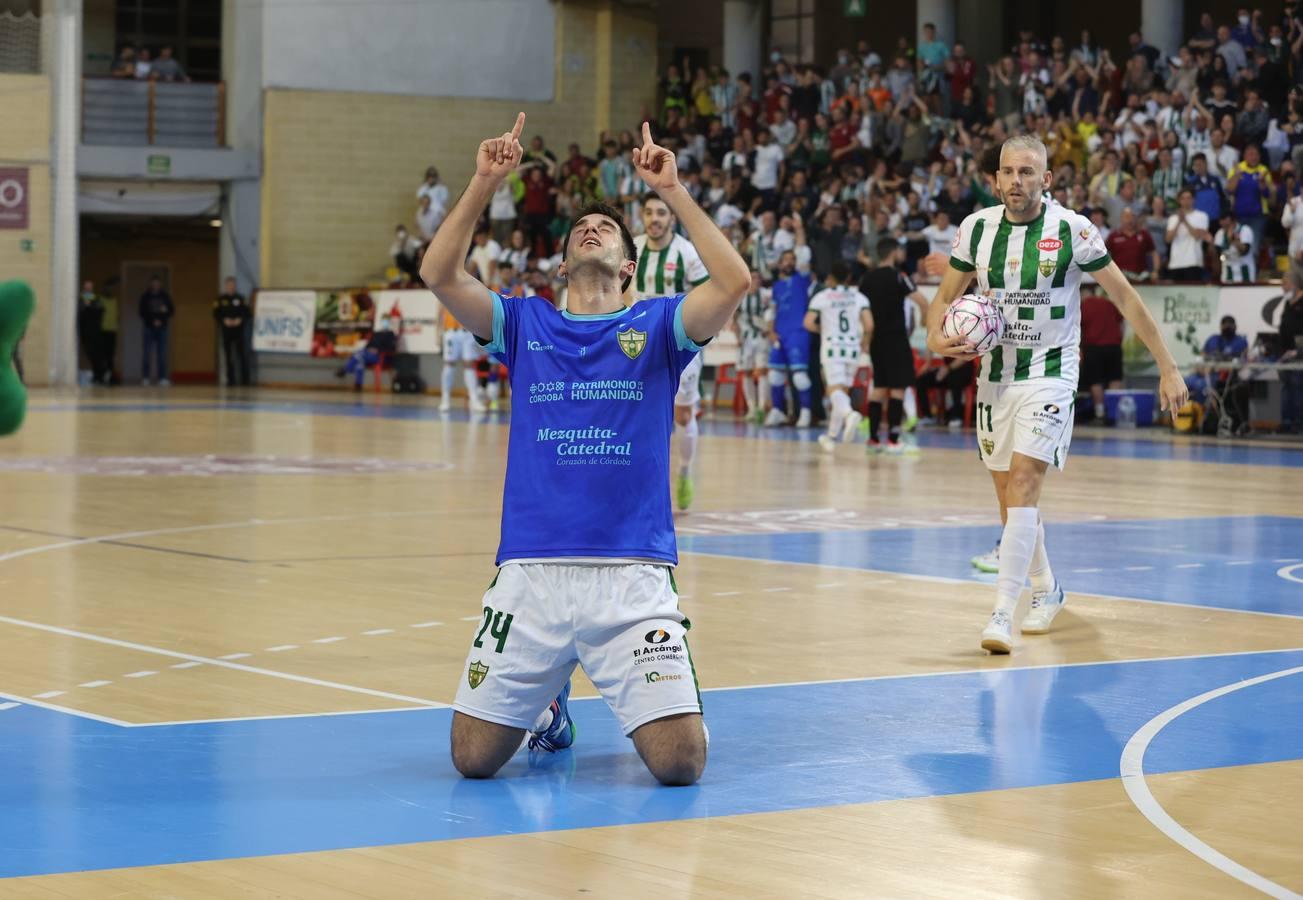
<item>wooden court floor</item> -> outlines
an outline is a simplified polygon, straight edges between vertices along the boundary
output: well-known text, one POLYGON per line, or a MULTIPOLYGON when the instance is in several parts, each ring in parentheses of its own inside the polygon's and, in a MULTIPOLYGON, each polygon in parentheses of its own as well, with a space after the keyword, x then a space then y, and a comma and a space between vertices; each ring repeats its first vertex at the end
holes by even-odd
POLYGON ((967 563, 999 536, 998 515, 970 433, 925 432, 917 458, 869 458, 855 445, 825 455, 809 434, 762 432, 713 413, 703 424, 693 509, 677 518, 682 559, 676 574, 712 735, 711 761, 695 788, 657 788, 582 674, 575 679, 576 747, 543 759, 520 753, 492 783, 462 782, 446 758, 449 711, 493 566, 507 438, 506 415, 439 414, 430 400, 316 393, 174 390, 35 394, 24 431, 0 442, 0 886, 0 898, 199 897, 1173 897, 1300 896, 1303 869, 1303 451, 1078 434, 1066 474, 1051 477, 1043 507, 1050 557, 1070 599, 1051 635, 1022 638, 1011 657, 988 657, 977 644, 995 589, 967 563))

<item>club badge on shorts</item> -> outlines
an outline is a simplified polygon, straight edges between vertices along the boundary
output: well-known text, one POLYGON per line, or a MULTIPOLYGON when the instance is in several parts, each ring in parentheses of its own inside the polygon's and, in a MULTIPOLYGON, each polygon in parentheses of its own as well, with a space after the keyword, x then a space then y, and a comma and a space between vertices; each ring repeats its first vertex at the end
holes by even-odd
POLYGON ((994 453, 995 443, 993 440, 984 438, 980 440, 981 447, 985 455, 989 457, 994 453))
POLYGON ((647 336, 646 332, 631 328, 625 331, 617 333, 617 340, 621 349, 629 359, 635 359, 639 356, 645 347, 647 336))
POLYGON ((489 667, 484 665, 478 661, 473 661, 468 668, 467 676, 468 684, 472 690, 478 688, 483 682, 489 671, 489 667))

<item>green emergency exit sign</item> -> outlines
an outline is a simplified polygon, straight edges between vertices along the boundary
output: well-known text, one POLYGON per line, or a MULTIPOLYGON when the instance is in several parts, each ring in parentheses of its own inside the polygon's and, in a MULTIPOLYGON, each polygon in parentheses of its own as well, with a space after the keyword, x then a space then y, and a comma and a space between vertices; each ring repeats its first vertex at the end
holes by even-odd
POLYGON ((864 17, 866 13, 867 0, 844 0, 844 15, 847 17, 864 17))
POLYGON ((147 172, 151 175, 169 175, 171 168, 171 159, 169 155, 151 155, 147 157, 147 172))

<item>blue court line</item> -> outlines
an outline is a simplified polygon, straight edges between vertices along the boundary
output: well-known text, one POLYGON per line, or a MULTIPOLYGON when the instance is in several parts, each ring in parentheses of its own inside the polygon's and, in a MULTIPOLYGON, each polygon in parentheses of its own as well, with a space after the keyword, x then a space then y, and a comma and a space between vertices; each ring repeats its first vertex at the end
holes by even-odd
MULTIPOLYGON (((1303 617, 1303 585, 1276 576, 1282 558, 1303 559, 1303 518, 1248 516, 1146 520, 1114 520, 1046 525, 1046 544, 1056 576, 1067 591, 1303 617)), ((976 576, 968 561, 972 556, 989 551, 1000 530, 992 525, 924 528, 738 535, 680 536, 677 543, 681 552, 965 579, 976 576)))
MULTIPOLYGON (((123 729, 30 706, 6 711, 0 739, 0 877, 75 871, 746 814, 1117 778, 1120 753, 1129 736, 1157 713, 1214 687, 1303 664, 1303 649, 1275 653, 978 672, 718 691, 705 697, 713 744, 705 779, 692 789, 657 788, 602 702, 573 703, 580 734, 573 750, 532 761, 520 754, 492 782, 466 782, 453 772, 447 754, 448 709, 123 729)), ((1159 736, 1146 758, 1146 772, 1157 773, 1291 760, 1303 757, 1303 688, 1287 677, 1203 706, 1159 736)))
MULTIPOLYGON (((354 403, 247 401, 178 403, 78 403, 33 405, 28 412, 142 412, 231 411, 414 421, 472 422, 472 416, 464 410, 440 413, 433 404, 409 405, 382 404, 359 399, 354 403)), ((1128 437, 1118 430, 1104 435, 1077 432, 1073 436, 1071 453, 1078 456, 1282 467, 1303 467, 1303 443, 1298 448, 1244 444, 1189 443, 1128 437)), ((820 433, 817 429, 767 428, 730 420, 704 419, 699 423, 704 434, 814 443, 820 433)), ((918 444, 925 449, 967 450, 972 452, 976 463, 977 450, 975 433, 922 430, 917 433, 918 444)), ((509 417, 505 412, 475 417, 486 424, 505 424, 509 417)))

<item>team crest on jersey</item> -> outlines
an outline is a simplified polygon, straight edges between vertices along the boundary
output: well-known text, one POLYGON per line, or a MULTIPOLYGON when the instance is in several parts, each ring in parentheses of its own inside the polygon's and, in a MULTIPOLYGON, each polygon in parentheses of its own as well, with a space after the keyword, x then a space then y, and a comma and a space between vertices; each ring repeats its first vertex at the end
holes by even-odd
POLYGON ((489 671, 489 667, 484 665, 478 661, 473 661, 468 668, 467 677, 468 682, 471 689, 476 689, 482 684, 489 671))
POLYGON ((626 331, 617 333, 617 340, 621 349, 629 359, 636 359, 646 346, 647 332, 630 328, 626 331))
POLYGON ((1049 277, 1055 269, 1057 263, 1054 258, 1042 258, 1039 263, 1039 271, 1043 277, 1049 277))
POLYGON ((983 454, 988 457, 994 453, 995 443, 992 439, 983 438, 980 442, 983 454))
POLYGON ((1016 257, 1007 260, 1007 269, 1009 273, 1016 274, 1020 267, 1020 260, 1016 257))

